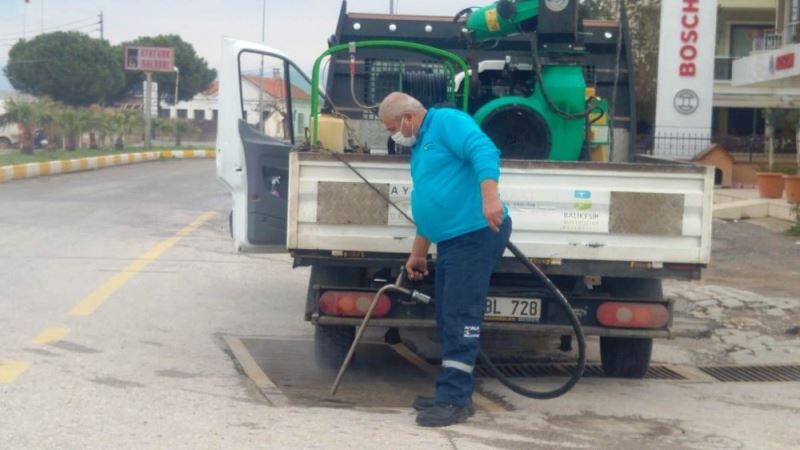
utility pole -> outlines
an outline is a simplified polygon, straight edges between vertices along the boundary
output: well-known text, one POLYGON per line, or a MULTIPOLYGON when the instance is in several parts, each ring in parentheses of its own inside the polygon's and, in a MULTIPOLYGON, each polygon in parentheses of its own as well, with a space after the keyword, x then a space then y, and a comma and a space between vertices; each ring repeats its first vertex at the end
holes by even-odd
POLYGON ((145 148, 150 149, 152 145, 152 76, 152 72, 146 72, 146 81, 144 105, 145 111, 144 110, 145 122, 145 148))
POLYGON ((100 35, 100 39, 103 40, 104 38, 104 16, 102 10, 99 15, 100 35))
MULTIPOLYGON (((263 132, 264 127, 263 112, 263 102, 264 80, 264 58, 262 55, 260 63, 260 68, 258 84, 258 113, 259 115, 258 120, 259 132, 263 132)), ((261 39, 262 45, 265 41, 265 29, 266 7, 266 0, 262 0, 262 30, 261 39)))
POLYGON ((23 39, 27 39, 27 18, 28 2, 26 1, 24 5, 23 16, 23 39))
POLYGON ((395 0, 390 0, 390 14, 393 15, 394 15, 396 11, 395 8, 395 0))

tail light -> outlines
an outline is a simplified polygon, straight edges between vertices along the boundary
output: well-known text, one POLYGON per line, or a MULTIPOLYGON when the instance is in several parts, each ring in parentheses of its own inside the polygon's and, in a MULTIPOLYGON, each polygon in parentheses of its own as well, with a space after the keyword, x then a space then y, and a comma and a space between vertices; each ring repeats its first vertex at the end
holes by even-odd
MULTIPOLYGON (((329 291, 328 291, 320 297, 320 309, 327 315, 358 317, 364 317, 376 293, 372 292, 329 291)), ((382 317, 389 313, 391 306, 391 302, 388 296, 384 294, 380 297, 376 306, 373 312, 373 317, 382 317)))
POLYGON ((669 313, 666 307, 660 304, 630 303, 614 302, 608 302, 600 305, 597 311, 597 319, 602 325, 610 327, 627 328, 653 329, 665 327, 669 321, 669 313))

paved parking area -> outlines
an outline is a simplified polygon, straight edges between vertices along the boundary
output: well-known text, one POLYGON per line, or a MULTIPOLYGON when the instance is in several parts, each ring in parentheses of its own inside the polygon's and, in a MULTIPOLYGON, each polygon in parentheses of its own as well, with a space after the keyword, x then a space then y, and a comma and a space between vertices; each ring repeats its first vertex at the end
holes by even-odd
MULTIPOLYGON (((439 431, 416 428, 408 402, 420 390, 432 388, 430 375, 380 345, 363 354, 364 364, 348 374, 339 404, 322 397, 330 373, 316 372, 310 361, 311 327, 302 321, 308 269, 295 269, 286 255, 235 255, 227 230, 228 196, 214 178, 213 160, 163 162, 16 182, 0 186, 0 272, 4 277, 0 296, 0 394, 4 412, 0 417, 0 440, 5 448, 492 448, 759 448, 797 448, 800 444, 800 384, 796 382, 732 383, 707 378, 624 380, 588 377, 563 398, 538 403, 512 395, 494 380, 482 379, 477 415, 467 423, 439 431), (278 394, 301 399, 277 405, 239 361, 231 345, 236 340, 260 361, 289 360, 289 368, 270 379, 278 394)), ((772 268, 762 265, 750 275, 742 269, 734 282, 726 283, 725 273, 738 249, 736 240, 729 240, 719 254, 727 255, 706 284, 668 283, 666 293, 677 300, 676 339, 655 345, 655 363, 680 369, 712 365, 800 364, 797 288, 783 282, 800 266, 788 247, 772 268), (771 271, 775 276, 771 282, 760 274, 771 271)), ((728 230, 724 223, 716 227, 722 241, 737 233, 770 233, 762 228, 728 230)), ((522 380, 527 386, 540 388, 547 379, 522 380)), ((589 360, 598 361, 594 345, 589 360)))

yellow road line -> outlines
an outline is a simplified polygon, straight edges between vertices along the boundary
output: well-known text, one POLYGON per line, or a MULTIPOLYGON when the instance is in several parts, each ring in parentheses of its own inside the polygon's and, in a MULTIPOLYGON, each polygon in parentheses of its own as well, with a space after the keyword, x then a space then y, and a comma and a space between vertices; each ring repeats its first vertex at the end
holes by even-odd
POLYGON ((87 316, 92 314, 111 296, 139 272, 185 237, 197 229, 216 215, 215 211, 210 211, 201 215, 190 224, 176 233, 173 237, 167 239, 157 244, 140 257, 112 277, 74 307, 69 314, 73 316, 87 316))
POLYGON ((13 382, 32 365, 28 362, 14 361, 0 361, 0 384, 8 384, 13 382))
POLYGON ((41 345, 47 345, 56 343, 61 340, 69 334, 70 328, 56 327, 54 328, 48 328, 44 330, 41 334, 34 339, 34 343, 41 345))

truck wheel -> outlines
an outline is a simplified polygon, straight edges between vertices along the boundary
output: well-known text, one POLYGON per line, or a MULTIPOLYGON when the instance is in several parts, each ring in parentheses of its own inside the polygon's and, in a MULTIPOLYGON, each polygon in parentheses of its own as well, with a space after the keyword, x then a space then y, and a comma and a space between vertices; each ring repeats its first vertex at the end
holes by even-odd
POLYGON ((12 148, 12 144, 10 140, 9 139, 4 137, 0 137, 0 149, 10 149, 12 148))
POLYGON ((314 342, 315 358, 317 363, 320 367, 338 369, 344 360, 355 337, 355 327, 349 326, 327 326, 315 325, 314 342))
POLYGON ((650 362, 653 342, 651 338, 628 338, 600 337, 600 347, 602 367, 606 376, 624 378, 634 378, 639 379, 644 377, 647 372, 650 362))

